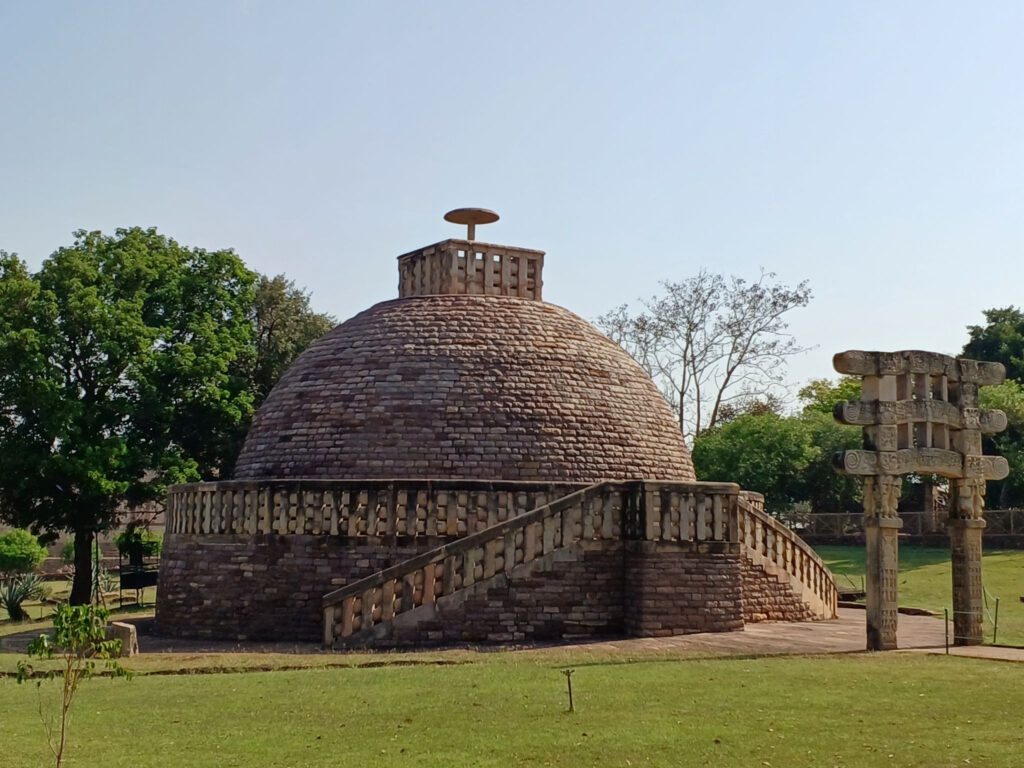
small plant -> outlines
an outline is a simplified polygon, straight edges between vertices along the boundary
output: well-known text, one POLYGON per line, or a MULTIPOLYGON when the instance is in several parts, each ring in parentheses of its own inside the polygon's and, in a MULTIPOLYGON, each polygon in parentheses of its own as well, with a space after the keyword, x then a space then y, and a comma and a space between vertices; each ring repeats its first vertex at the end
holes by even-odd
MULTIPOLYGON (((113 659, 120 652, 121 640, 106 640, 106 622, 109 612, 105 609, 91 605, 75 606, 60 604, 54 616, 54 631, 52 639, 42 634, 27 647, 28 656, 43 660, 60 659, 60 668, 46 671, 36 682, 41 689, 43 680, 61 678, 62 684, 59 708, 59 731, 55 715, 46 716, 41 701, 40 712, 48 743, 55 760, 56 768, 63 767, 71 707, 75 694, 83 681, 92 677, 100 660, 113 676, 131 676, 113 659)), ((17 680, 19 684, 35 676, 30 662, 21 659, 18 663, 17 680)))
POLYGON ((29 616, 22 606, 25 602, 44 598, 49 595, 49 588, 44 579, 36 574, 29 573, 0 579, 0 606, 7 614, 10 620, 17 622, 27 620, 29 616))
POLYGON ((69 536, 65 541, 61 549, 61 558, 64 565, 73 566, 75 554, 75 540, 74 536, 69 536))
POLYGON ((22 529, 14 529, 0 536, 0 574, 16 574, 33 572, 41 566, 47 555, 47 551, 29 531, 22 529))

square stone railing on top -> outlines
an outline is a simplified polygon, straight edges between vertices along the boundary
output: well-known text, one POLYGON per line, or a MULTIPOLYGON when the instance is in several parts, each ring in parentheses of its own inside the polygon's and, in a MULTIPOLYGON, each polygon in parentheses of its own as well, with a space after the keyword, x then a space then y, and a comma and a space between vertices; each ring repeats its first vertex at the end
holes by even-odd
POLYGON ((508 296, 538 300, 542 298, 542 276, 544 252, 536 250, 453 239, 449 239, 399 256, 399 297, 404 298, 416 296, 463 294, 467 295, 508 296))

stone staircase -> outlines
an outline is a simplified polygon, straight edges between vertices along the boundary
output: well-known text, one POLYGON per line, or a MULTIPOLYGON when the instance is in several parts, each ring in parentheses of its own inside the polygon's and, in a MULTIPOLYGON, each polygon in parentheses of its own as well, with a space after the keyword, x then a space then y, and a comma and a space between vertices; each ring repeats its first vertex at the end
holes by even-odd
POLYGON ((322 597, 324 647, 386 647, 468 641, 500 642, 584 637, 621 633, 644 636, 742 628, 745 621, 792 618, 834 618, 837 594, 834 579, 817 555, 797 536, 763 512, 759 495, 740 491, 735 484, 633 481, 597 483, 370 575, 322 597))

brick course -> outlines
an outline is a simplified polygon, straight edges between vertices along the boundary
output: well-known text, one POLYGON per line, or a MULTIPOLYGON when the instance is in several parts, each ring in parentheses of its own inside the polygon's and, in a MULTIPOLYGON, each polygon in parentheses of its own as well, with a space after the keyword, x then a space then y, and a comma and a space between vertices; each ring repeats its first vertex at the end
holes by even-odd
POLYGON ((290 478, 352 479, 431 478, 588 482, 610 479, 695 480, 692 463, 672 412, 652 381, 632 358, 584 320, 565 309, 539 301, 500 296, 441 295, 381 302, 335 328, 298 357, 258 411, 236 466, 235 479, 290 478))
POLYGON ((197 638, 319 641, 322 625, 321 597, 326 593, 442 544, 444 539, 423 537, 414 540, 391 537, 350 538, 306 535, 204 535, 168 534, 165 538, 159 578, 158 631, 182 638, 197 638))
POLYGON ((818 618, 810 608, 794 594, 790 586, 781 582, 778 578, 767 573, 762 566, 751 563, 747 558, 743 558, 742 565, 743 621, 752 623, 766 620, 779 621, 801 621, 814 620, 818 618))

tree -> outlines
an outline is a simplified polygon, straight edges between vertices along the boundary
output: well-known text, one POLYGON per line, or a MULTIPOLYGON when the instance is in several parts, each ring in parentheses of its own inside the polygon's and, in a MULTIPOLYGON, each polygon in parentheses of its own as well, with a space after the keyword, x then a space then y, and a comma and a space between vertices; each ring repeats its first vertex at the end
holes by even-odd
POLYGON ((770 413, 778 415, 783 414, 785 404, 780 396, 770 393, 763 396, 756 396, 745 399, 740 399, 725 403, 719 410, 717 423, 720 424, 735 420, 739 416, 745 414, 765 414, 770 413))
POLYGON ((330 315, 315 313, 310 307, 310 295, 305 291, 295 287, 294 283, 280 274, 272 278, 261 276, 250 316, 255 336, 255 353, 251 370, 245 372, 250 384, 256 406, 260 405, 295 358, 313 342, 331 330, 337 323, 330 315))
MULTIPOLYGON (((271 278, 259 275, 253 300, 247 311, 248 320, 252 328, 251 347, 246 354, 237 356, 229 371, 233 379, 243 382, 252 400, 253 411, 261 405, 277 382, 298 355, 312 343, 334 327, 336 320, 329 315, 314 312, 311 308, 309 294, 281 275, 271 278)), ((251 422, 252 412, 246 418, 234 421, 230 427, 219 433, 220 439, 214 441, 204 440, 202 429, 197 437, 200 445, 193 447, 208 455, 204 467, 211 467, 216 459, 216 472, 203 472, 204 478, 230 476, 251 422)))
POLYGON ((1006 368, 1007 378, 1024 381, 1024 314, 1012 305, 1007 308, 984 310, 986 322, 984 326, 968 326, 969 340, 963 350, 963 355, 968 358, 1002 363, 1006 368))
POLYGON ((1004 410, 1008 419, 1008 428, 1001 433, 984 436, 984 450, 1005 457, 1010 465, 1010 474, 1005 480, 989 483, 988 497, 998 506, 1004 508, 1024 503, 1024 313, 1012 306, 984 311, 985 326, 968 326, 969 339, 963 350, 963 355, 970 358, 1002 363, 1006 367, 1007 379, 1002 385, 985 387, 980 390, 981 407, 1004 410))
POLYGON ((786 358, 803 350, 787 332, 786 313, 808 304, 812 294, 805 280, 792 288, 774 281, 774 273, 763 272, 755 282, 701 271, 697 276, 678 282, 662 282, 664 293, 642 303, 643 311, 633 316, 625 304, 598 318, 597 326, 627 350, 652 376, 678 415, 681 429, 688 439, 718 425, 724 409, 731 403, 776 395, 781 384, 786 358))
POLYGON ((759 399, 746 404, 746 411, 728 419, 720 418, 719 425, 702 433, 694 440, 693 457, 699 479, 737 482, 744 488, 765 494, 767 511, 777 514, 798 503, 807 503, 813 512, 857 511, 861 486, 856 478, 837 474, 832 467, 832 456, 835 452, 861 447, 861 429, 837 424, 832 414, 835 403, 860 397, 860 380, 846 377, 836 383, 823 379, 813 381, 800 390, 799 397, 803 404, 802 412, 788 417, 770 408, 770 403, 759 399))
POLYGON ((811 411, 832 415, 836 404, 849 401, 859 400, 861 396, 861 378, 856 376, 844 376, 834 383, 828 379, 820 379, 812 380, 798 391, 798 398, 802 405, 802 410, 805 414, 811 411))
MULTIPOLYGON (((82 682, 94 675, 97 661, 102 661, 106 669, 114 676, 127 677, 131 675, 113 659, 121 650, 121 639, 107 640, 105 627, 108 613, 105 609, 90 605, 74 606, 65 603, 58 605, 53 621, 54 626, 53 639, 42 634, 27 647, 28 656, 50 661, 56 655, 61 662, 59 669, 51 669, 43 674, 43 679, 61 678, 61 692, 59 706, 59 726, 55 724, 53 717, 47 718, 40 702, 40 715, 43 719, 48 744, 54 757, 56 768, 61 768, 64 763, 70 714, 75 695, 82 682)), ((20 684, 34 677, 34 670, 28 662, 19 660, 16 681, 20 684)), ((40 678, 36 683, 40 688, 43 682, 40 678)))
POLYGON ((1007 416, 1008 425, 1005 431, 984 437, 984 451, 1005 457, 1009 465, 1010 473, 1004 480, 988 483, 987 495, 993 506, 1004 509, 1021 505, 1024 501, 1024 384, 1014 379, 1007 379, 1002 385, 982 387, 979 394, 981 407, 1002 410, 1007 416))
POLYGON ((860 512, 861 481, 858 477, 840 474, 833 469, 832 458, 834 454, 841 451, 857 449, 862 446, 861 428, 837 424, 832 415, 810 409, 797 416, 805 425, 811 449, 811 453, 806 466, 795 482, 794 495, 798 500, 808 503, 813 512, 860 512))
POLYGON ((163 496, 166 484, 214 476, 221 470, 223 449, 252 414, 253 398, 247 380, 236 372, 253 350, 253 332, 249 317, 257 278, 231 250, 210 252, 182 246, 151 229, 119 229, 114 236, 78 231, 72 246, 57 250, 34 276, 16 256, 0 253, 0 517, 52 535, 65 530, 75 534, 75 575, 70 602, 78 604, 89 602, 93 539, 97 531, 115 522, 121 509, 163 496))
POLYGON ((736 482, 744 489, 759 492, 765 496, 765 510, 775 515, 800 501, 800 477, 815 456, 807 426, 798 418, 786 418, 770 413, 758 414, 742 414, 732 421, 704 431, 695 439, 692 454, 697 476, 700 480, 736 482))
POLYGON ((835 453, 862 447, 862 430, 854 426, 840 425, 833 416, 835 404, 859 399, 861 395, 861 378, 845 375, 834 383, 827 379, 813 380, 799 390, 798 397, 803 406, 799 418, 805 423, 814 454, 800 478, 798 495, 809 504, 814 512, 858 511, 861 497, 861 484, 859 478, 834 472, 831 459, 835 453))

